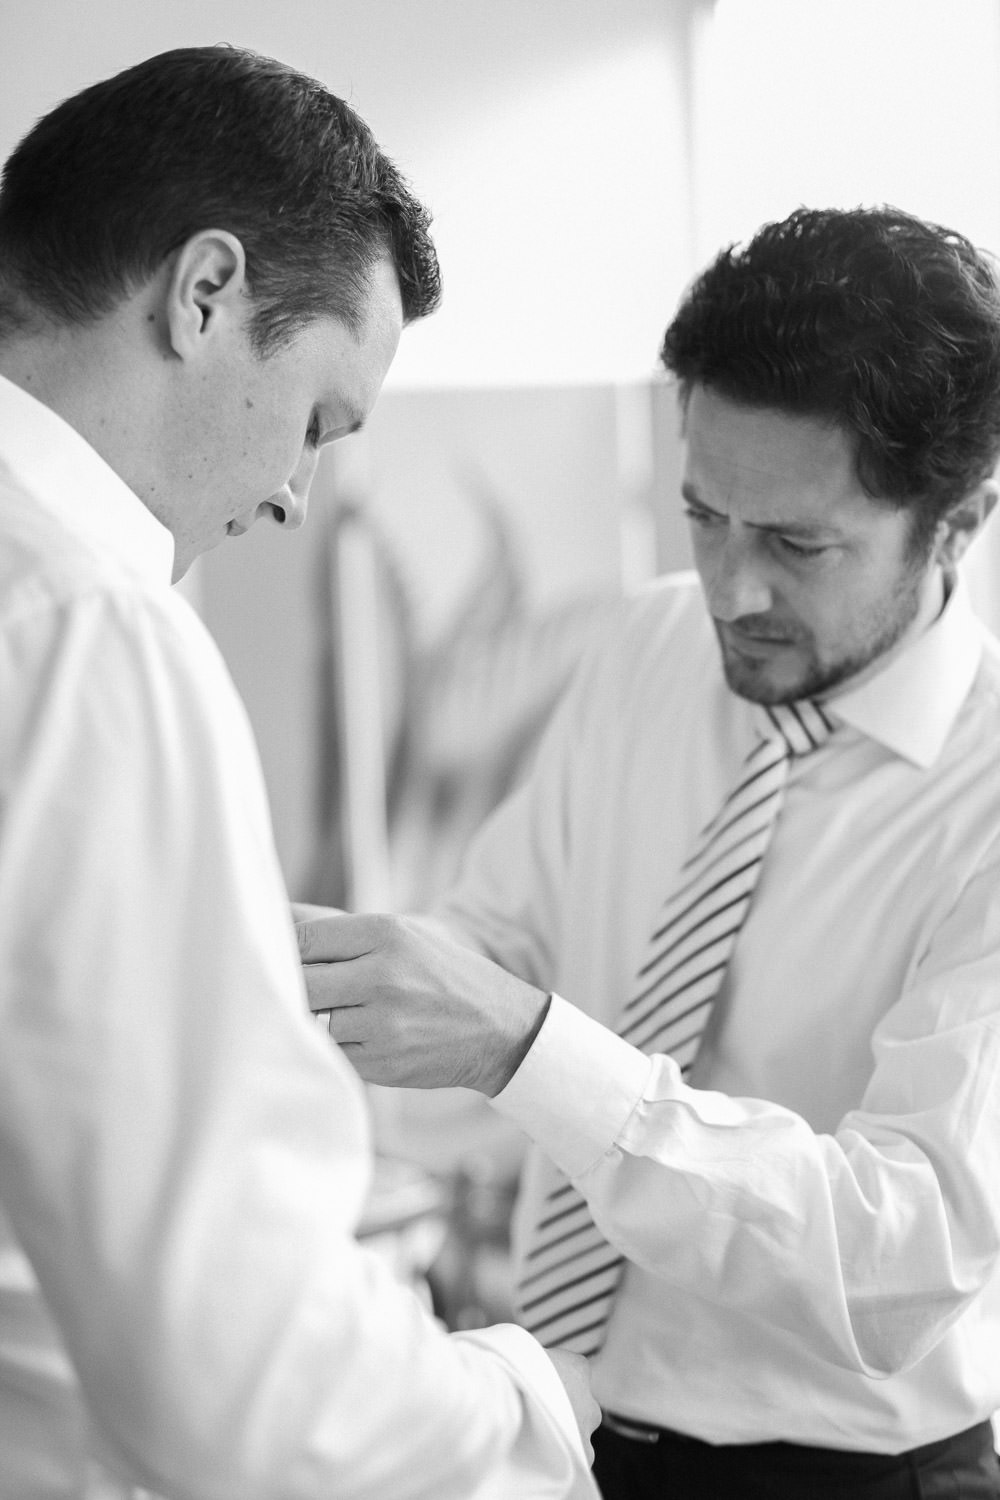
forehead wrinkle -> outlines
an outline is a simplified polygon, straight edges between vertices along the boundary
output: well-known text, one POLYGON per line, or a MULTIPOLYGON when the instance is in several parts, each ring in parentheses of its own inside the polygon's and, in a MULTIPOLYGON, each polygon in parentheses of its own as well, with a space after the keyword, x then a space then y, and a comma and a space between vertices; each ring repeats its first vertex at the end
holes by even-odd
MULTIPOLYGON (((791 535, 814 537, 821 534, 839 534, 839 529, 826 520, 819 519, 807 521, 800 520, 752 521, 745 520, 741 523, 753 530, 791 535)), ((690 504, 710 514, 721 516, 725 515, 700 497, 692 484, 685 482, 682 486, 682 496, 690 504)))
POLYGON ((813 540, 844 541, 855 533, 852 521, 862 519, 853 515, 856 498, 848 487, 840 486, 836 492, 822 490, 822 475, 804 477, 800 484, 783 472, 759 468, 751 464, 726 465, 724 476, 705 471, 715 504, 705 498, 694 474, 688 471, 680 485, 683 500, 707 513, 735 520, 750 531, 813 540), (817 479, 821 487, 814 492, 817 511, 803 515, 797 505, 812 488, 817 479), (790 514, 784 511, 784 501, 777 508, 772 482, 777 478, 787 493, 794 512, 790 514), (740 484, 741 476, 763 481, 751 487, 749 495, 746 486, 740 484), (749 504, 753 514, 744 514, 749 504))

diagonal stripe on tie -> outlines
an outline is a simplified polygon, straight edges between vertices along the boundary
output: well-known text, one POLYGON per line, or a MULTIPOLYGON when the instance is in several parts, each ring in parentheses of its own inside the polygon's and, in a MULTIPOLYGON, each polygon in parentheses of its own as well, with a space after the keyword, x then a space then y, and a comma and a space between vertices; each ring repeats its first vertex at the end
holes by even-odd
POLYGON ((579 1215, 584 1200, 578 1196, 576 1200, 555 1212, 547 1213, 545 1218, 541 1220, 538 1227, 543 1230, 551 1232, 553 1226, 558 1226, 554 1232, 561 1235, 571 1231, 573 1227, 572 1221, 579 1215))
MULTIPOLYGON (((683 955, 658 974, 656 980, 636 1003, 647 994, 661 992, 668 980, 675 980, 678 989, 683 988, 683 981, 675 978, 690 968, 695 961, 724 944, 739 931, 740 923, 736 922, 709 936, 695 946, 687 948, 683 955)), ((732 922, 732 907, 741 905, 745 897, 736 897, 693 930, 698 931, 720 915, 726 915, 732 922)), ((693 935, 690 931, 685 934, 685 941, 693 935)), ((643 1012, 636 1016, 637 1021, 647 1013, 643 1012)), ((679 942, 671 946, 672 950, 680 946, 679 942)), ((661 953, 660 960, 665 956, 661 953)))
MULTIPOLYGON (((751 902, 758 875, 780 809, 790 760, 820 747, 833 730, 833 722, 819 703, 805 702, 757 709, 759 740, 746 758, 738 783, 699 836, 656 923, 631 996, 623 1008, 618 1034, 647 1052, 670 1052, 685 1077, 694 1063, 717 993, 751 902)), ((515 1299, 524 1325, 548 1347, 564 1347, 589 1356, 599 1351, 625 1262, 600 1233, 580 1192, 552 1166, 552 1183, 528 1243, 515 1299)))
MULTIPOLYGON (((560 1279, 558 1289, 561 1294, 572 1292, 576 1287, 584 1285, 593 1286, 597 1278, 615 1269, 621 1261, 621 1256, 613 1254, 607 1259, 603 1260, 597 1265, 590 1265, 569 1279, 560 1279)), ((521 1305, 522 1310, 527 1316, 535 1308, 543 1305, 550 1309, 553 1305, 553 1293, 551 1289, 546 1289, 535 1296, 523 1301, 521 1305)))
POLYGON ((620 1279, 621 1257, 617 1257, 606 1271, 583 1278, 587 1286, 571 1289, 562 1287, 545 1300, 544 1316, 530 1316, 525 1319, 527 1330, 542 1339, 542 1331, 558 1324, 563 1333, 560 1342, 565 1348, 566 1325, 572 1326, 579 1323, 581 1314, 588 1320, 586 1326, 588 1333, 594 1325, 589 1320, 593 1318, 600 1304, 610 1304, 620 1279))
MULTIPOLYGON (((569 1279, 578 1272, 583 1273, 601 1269, 609 1248, 606 1244, 599 1245, 589 1242, 582 1245, 563 1247, 554 1250, 550 1247, 545 1257, 528 1263, 521 1278, 520 1287, 525 1299, 548 1295, 559 1283, 562 1277, 569 1279)), ((530 1305, 526 1299, 523 1306, 530 1305)))

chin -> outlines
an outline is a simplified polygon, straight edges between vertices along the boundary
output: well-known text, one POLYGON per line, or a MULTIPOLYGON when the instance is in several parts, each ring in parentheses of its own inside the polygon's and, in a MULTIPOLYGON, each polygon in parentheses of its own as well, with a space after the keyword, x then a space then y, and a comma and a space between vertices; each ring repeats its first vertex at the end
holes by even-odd
POLYGON ((727 684, 732 692, 746 701, 765 706, 794 702, 811 695, 797 690, 768 683, 749 683, 741 679, 735 680, 727 675, 727 684))
POLYGON ((808 699, 822 698, 860 674, 884 653, 879 652, 839 663, 824 669, 818 664, 812 664, 793 677, 748 669, 743 664, 723 663, 727 686, 734 694, 744 699, 764 706, 791 703, 808 699))
POLYGON ((748 701, 764 705, 787 703, 811 695, 815 690, 812 684, 812 675, 806 671, 797 673, 779 672, 769 663, 751 664, 742 659, 723 656, 723 669, 727 685, 734 694, 748 701))

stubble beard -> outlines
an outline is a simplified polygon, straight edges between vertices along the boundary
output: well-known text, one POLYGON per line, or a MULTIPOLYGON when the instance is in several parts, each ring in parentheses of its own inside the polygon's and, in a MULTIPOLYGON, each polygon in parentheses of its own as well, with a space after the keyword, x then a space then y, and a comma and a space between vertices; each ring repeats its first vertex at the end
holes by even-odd
POLYGON ((792 683, 769 681, 770 664, 766 660, 756 665, 727 652, 719 625, 715 621, 725 679, 734 695, 759 704, 781 704, 824 697, 864 671, 892 649, 914 621, 920 609, 924 567, 915 566, 906 573, 892 599, 890 608, 878 614, 861 634, 862 643, 825 664, 817 659, 810 647, 800 672, 792 683))

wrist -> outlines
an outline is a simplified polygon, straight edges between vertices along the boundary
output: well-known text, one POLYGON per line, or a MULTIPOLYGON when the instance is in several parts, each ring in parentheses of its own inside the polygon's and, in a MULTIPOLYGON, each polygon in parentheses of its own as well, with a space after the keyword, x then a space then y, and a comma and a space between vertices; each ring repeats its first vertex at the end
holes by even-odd
POLYGON ((506 1032, 501 1044, 496 1048, 491 1057, 484 1060, 484 1069, 479 1088, 487 1097, 494 1098, 507 1086, 521 1065, 535 1041, 549 1011, 552 995, 518 980, 519 994, 508 1015, 506 1032))

